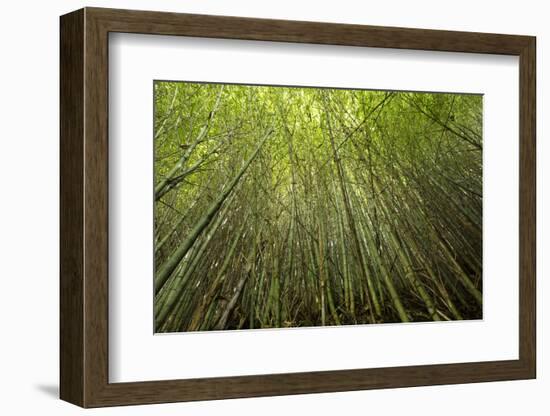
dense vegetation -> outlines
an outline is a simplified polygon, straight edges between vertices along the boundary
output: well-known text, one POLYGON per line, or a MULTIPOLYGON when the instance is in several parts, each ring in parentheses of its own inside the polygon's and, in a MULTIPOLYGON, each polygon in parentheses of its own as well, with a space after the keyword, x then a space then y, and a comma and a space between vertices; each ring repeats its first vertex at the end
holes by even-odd
POLYGON ((155 91, 155 324, 157 332, 309 326, 468 319, 482 318, 482 97, 469 95, 156 82, 155 91))

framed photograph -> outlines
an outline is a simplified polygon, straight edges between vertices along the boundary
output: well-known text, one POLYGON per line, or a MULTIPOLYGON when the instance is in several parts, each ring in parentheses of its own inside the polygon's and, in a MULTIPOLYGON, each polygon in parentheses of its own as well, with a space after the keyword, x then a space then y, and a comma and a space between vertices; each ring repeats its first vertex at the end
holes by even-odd
POLYGON ((61 211, 60 398, 83 407, 92 407, 526 379, 536 377, 535 288, 535 37, 522 36, 90 8, 61 16, 61 211))

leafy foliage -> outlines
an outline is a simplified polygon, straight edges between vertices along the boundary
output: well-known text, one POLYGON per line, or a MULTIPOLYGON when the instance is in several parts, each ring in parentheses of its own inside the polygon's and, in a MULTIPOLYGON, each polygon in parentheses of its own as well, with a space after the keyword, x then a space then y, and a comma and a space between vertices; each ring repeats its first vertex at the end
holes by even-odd
POLYGON ((482 318, 482 97, 471 95, 160 82, 155 85, 155 323, 157 332, 356 324, 394 322, 473 319, 482 318))

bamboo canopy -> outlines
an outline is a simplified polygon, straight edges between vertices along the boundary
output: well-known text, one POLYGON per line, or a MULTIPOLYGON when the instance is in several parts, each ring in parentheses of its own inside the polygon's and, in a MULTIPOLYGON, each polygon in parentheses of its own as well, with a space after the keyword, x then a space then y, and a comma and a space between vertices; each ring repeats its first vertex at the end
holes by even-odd
POLYGON ((207 84, 176 82, 155 82, 155 330, 159 332, 292 327, 476 319, 482 318, 482 97, 478 95, 207 84))

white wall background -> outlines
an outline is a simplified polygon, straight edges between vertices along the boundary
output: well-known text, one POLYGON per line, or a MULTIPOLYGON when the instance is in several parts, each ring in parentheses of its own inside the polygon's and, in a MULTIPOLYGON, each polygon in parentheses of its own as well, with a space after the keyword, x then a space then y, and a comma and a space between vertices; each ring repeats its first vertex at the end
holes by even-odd
POLYGON ((353 414, 458 415, 472 414, 529 415, 547 415, 550 409, 550 361, 546 359, 545 349, 550 332, 542 329, 549 312, 542 302, 550 297, 550 286, 544 282, 549 262, 544 258, 545 243, 550 237, 550 229, 542 214, 550 206, 550 201, 543 189, 550 171, 542 166, 550 161, 550 147, 545 141, 543 126, 546 102, 550 101, 547 60, 550 55, 550 29, 545 1, 495 1, 463 0, 459 2, 389 0, 376 2, 308 0, 255 1, 251 0, 159 0, 83 1, 53 0, 46 2, 21 1, 4 3, 0 17, 1 62, 0 117, 2 137, 0 151, 0 182, 3 197, 0 203, 0 313, 1 319, 0 366, 0 413, 10 415, 39 413, 57 415, 79 414, 82 410, 57 399, 58 389, 58 126, 59 51, 58 16, 83 6, 97 6, 287 19, 536 35, 538 39, 538 275, 539 359, 538 380, 373 391, 264 398, 91 410, 88 414, 117 415, 208 415, 353 414))

